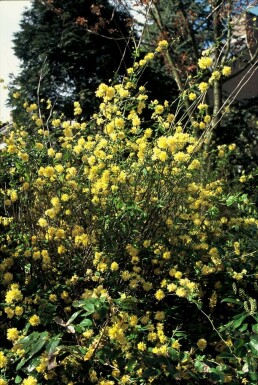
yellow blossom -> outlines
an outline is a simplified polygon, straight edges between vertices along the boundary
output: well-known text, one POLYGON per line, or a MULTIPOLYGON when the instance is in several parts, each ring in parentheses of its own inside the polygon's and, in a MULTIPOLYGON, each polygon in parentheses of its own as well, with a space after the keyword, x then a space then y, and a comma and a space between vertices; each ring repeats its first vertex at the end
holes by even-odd
POLYGON ((28 376, 27 378, 23 380, 22 385, 37 385, 37 383, 38 383, 36 378, 32 376, 28 376))
POLYGON ((2 351, 0 351, 0 369, 4 368, 5 367, 6 367, 8 361, 6 357, 2 351))
POLYGON ((207 341, 204 339, 200 339, 197 341, 197 345, 200 350, 204 350, 207 346, 207 341))
POLYGON ((208 90, 209 86, 208 83, 204 82, 201 82, 198 87, 201 92, 204 93, 208 90))
POLYGON ((110 267, 112 271, 117 271, 119 268, 119 266, 117 262, 113 262, 110 267))
POLYGON ((39 316, 34 314, 34 315, 29 318, 29 322, 32 326, 36 326, 40 324, 40 318, 39 316))
POLYGON ((188 97, 190 101, 194 101, 196 98, 196 94, 192 92, 188 95, 188 97))
POLYGON ((17 328, 10 328, 8 329, 7 330, 7 339, 11 341, 15 341, 19 339, 19 330, 18 332, 17 328))
POLYGON ((145 343, 141 342, 139 342, 137 346, 138 350, 143 351, 147 350, 145 349, 147 348, 145 343))
POLYGON ((210 57, 202 57, 198 60, 198 64, 201 69, 205 69, 211 66, 213 62, 212 58, 210 57))
POLYGON ((160 290, 157 290, 155 294, 155 298, 159 301, 165 298, 165 294, 163 290, 159 289, 160 290))
POLYGON ((222 73, 224 76, 228 76, 231 75, 232 69, 231 71, 231 67, 227 66, 224 66, 222 69, 222 73))

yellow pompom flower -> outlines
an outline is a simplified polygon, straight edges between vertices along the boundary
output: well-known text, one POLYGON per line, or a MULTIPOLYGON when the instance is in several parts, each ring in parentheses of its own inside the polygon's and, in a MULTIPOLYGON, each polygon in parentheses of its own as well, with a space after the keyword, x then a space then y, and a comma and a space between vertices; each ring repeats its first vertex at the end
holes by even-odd
POLYGON ((19 339, 19 332, 17 328, 11 328, 7 329, 7 339, 11 341, 15 341, 19 339))
POLYGON ((181 345, 178 340, 176 340, 172 342, 171 347, 176 350, 180 350, 181 345))
POLYGON ((165 294, 163 290, 159 289, 160 290, 157 290, 155 294, 155 298, 159 301, 165 298, 165 294))
POLYGON ((197 341, 197 345, 200 350, 204 350, 207 346, 207 341, 204 339, 200 339, 197 341))
POLYGON ((37 385, 37 383, 38 383, 36 378, 32 376, 28 376, 26 380, 25 378, 22 383, 22 385, 37 385))
POLYGON ((211 66, 213 62, 212 58, 208 57, 203 57, 198 60, 198 65, 201 69, 205 69, 211 66))
POLYGON ((159 103, 156 107, 155 105, 155 111, 154 109, 155 113, 155 114, 159 115, 163 113, 164 109, 165 108, 161 105, 159 103))
POLYGON ((231 71, 231 67, 227 66, 224 66, 222 70, 222 74, 225 76, 227 76, 231 75, 232 69, 231 71))
POLYGON ((5 367, 6 367, 8 361, 3 352, 0 352, 0 369, 4 368, 5 367))
POLYGON ((208 83, 204 82, 201 82, 198 87, 201 92, 203 93, 207 91, 209 87, 208 83))
POLYGON ((34 314, 34 315, 29 318, 29 322, 32 326, 36 326, 40 324, 40 318, 39 316, 34 314))
POLYGON ((158 47, 156 48, 156 52, 161 52, 162 50, 166 50, 168 48, 168 44, 169 45, 167 40, 162 40, 158 42, 158 47))
POLYGON ((178 288, 177 288, 175 293, 178 297, 182 297, 182 298, 187 296, 187 292, 184 288, 180 287, 178 288))
POLYGON ((10 290, 7 291, 5 298, 5 302, 9 304, 14 302, 21 301, 23 298, 23 296, 20 290, 18 284, 12 284, 10 290))
POLYGON ((137 345, 138 350, 143 351, 147 350, 146 349, 146 344, 142 342, 139 342, 137 345))
POLYGON ((188 97, 190 101, 194 101, 196 98, 196 94, 192 92, 188 95, 188 97))
POLYGON ((119 268, 119 266, 117 262, 113 262, 110 267, 112 271, 117 271, 119 268))

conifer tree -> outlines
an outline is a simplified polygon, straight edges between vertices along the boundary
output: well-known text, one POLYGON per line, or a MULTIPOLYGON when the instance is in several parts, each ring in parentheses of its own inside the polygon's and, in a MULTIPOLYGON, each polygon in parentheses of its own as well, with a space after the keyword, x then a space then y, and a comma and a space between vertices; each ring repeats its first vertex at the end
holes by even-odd
POLYGON ((94 93, 98 85, 103 81, 108 82, 115 74, 120 75, 125 73, 126 65, 130 64, 132 52, 130 19, 130 15, 120 8, 112 6, 107 0, 97 0, 93 2, 85 0, 52 0, 44 1, 34 0, 30 8, 24 12, 20 25, 20 31, 14 34, 14 52, 21 62, 21 70, 18 76, 12 79, 9 103, 13 106, 13 117, 22 119, 24 98, 30 103, 50 99, 55 106, 55 111, 63 113, 68 119, 72 117, 72 105, 74 101, 81 101, 84 117, 89 117, 94 108, 94 93), (18 91, 22 96, 22 100, 12 99, 12 94, 18 91))

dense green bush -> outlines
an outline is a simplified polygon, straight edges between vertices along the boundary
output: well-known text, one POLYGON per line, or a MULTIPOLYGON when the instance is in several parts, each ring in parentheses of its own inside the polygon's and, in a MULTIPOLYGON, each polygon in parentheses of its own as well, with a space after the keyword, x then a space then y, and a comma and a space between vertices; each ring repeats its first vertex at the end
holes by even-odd
MULTIPOLYGON (((178 100, 176 115, 172 114, 170 102, 149 101, 145 87, 137 87, 137 77, 141 70, 157 53, 167 47, 167 41, 161 41, 155 53, 150 53, 128 70, 128 77, 114 85, 101 84, 96 92, 100 102, 99 109, 87 123, 80 120, 81 108, 78 102, 74 103, 74 120, 68 121, 62 118, 44 119, 37 114, 37 105, 24 104, 36 126, 32 136, 16 123, 5 138, 6 147, 1 153, 1 260, 0 267, 1 289, 1 319, 0 384, 97 384, 102 385, 125 384, 253 384, 257 384, 258 318, 256 309, 257 281, 257 213, 249 198, 241 192, 240 183, 227 180, 227 160, 236 148, 235 144, 223 145, 209 153, 205 152, 205 136, 213 126, 202 98, 215 77, 228 75, 230 67, 215 68, 208 82, 196 81, 178 100), (191 101, 191 111, 183 111, 185 97, 191 101), (216 165, 209 171, 210 157, 216 158, 216 165)), ((203 72, 212 66, 212 59, 204 55, 199 64, 203 72)), ((249 176, 242 176, 242 184, 249 176)))

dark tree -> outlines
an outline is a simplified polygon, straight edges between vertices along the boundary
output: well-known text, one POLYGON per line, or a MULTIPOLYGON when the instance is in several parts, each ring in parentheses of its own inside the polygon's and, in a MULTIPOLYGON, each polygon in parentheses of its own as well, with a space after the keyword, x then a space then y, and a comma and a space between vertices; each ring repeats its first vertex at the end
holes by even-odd
POLYGON ((22 105, 25 99, 30 103, 43 99, 50 99, 55 105, 55 110, 68 118, 72 118, 72 105, 75 100, 80 102, 83 109, 83 117, 88 118, 94 109, 95 103, 95 90, 100 82, 107 82, 116 76, 123 75, 127 66, 131 65, 132 47, 131 38, 130 15, 120 8, 112 6, 107 0, 97 0, 93 2, 86 0, 52 0, 44 1, 34 0, 30 8, 25 11, 20 24, 21 30, 14 35, 14 53, 21 61, 21 71, 19 75, 12 79, 9 104, 14 107, 13 114, 14 119, 21 118, 23 114, 23 109, 22 105), (12 93, 18 90, 22 96, 21 101, 11 98, 12 93))

